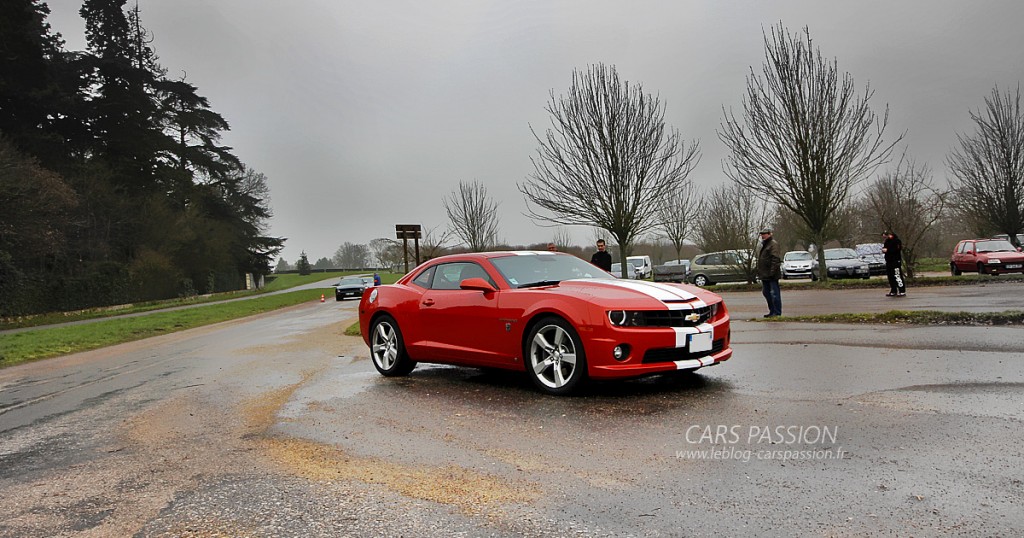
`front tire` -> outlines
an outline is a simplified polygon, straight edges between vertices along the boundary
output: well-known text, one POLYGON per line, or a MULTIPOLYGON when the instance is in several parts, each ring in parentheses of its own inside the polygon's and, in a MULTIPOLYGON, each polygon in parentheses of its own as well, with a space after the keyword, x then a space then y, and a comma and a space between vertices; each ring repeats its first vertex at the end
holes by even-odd
POLYGON ((548 317, 540 320, 531 331, 524 347, 525 366, 529 377, 536 387, 547 394, 556 395, 568 394, 584 383, 587 377, 587 364, 582 343, 575 329, 565 320, 555 317, 548 317))
POLYGON ((707 277, 701 274, 694 277, 693 283, 700 287, 705 287, 710 283, 707 277))
POLYGON ((390 315, 383 315, 373 323, 371 328, 370 351, 371 357, 375 367, 379 373, 387 377, 406 376, 415 368, 416 363, 410 359, 405 349, 402 334, 396 321, 390 315))
POLYGON ((984 264, 980 263, 978 263, 977 267, 979 275, 985 275, 986 273, 984 264))

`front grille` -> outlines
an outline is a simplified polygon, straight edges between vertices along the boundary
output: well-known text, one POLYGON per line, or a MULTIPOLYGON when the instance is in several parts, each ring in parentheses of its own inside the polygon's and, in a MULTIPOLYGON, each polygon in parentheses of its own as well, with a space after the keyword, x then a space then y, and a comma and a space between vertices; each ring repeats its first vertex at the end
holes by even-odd
POLYGON ((711 308, 708 306, 694 308, 693 310, 669 310, 643 311, 644 325, 650 327, 692 327, 706 323, 710 317, 711 308), (698 314, 696 319, 687 320, 686 317, 692 314, 698 314))
POLYGON ((712 348, 710 351, 691 353, 687 352, 686 348, 659 348, 647 350, 642 360, 643 363, 649 363, 670 362, 674 361, 696 359, 720 352, 724 347, 725 339, 718 339, 713 341, 712 348))

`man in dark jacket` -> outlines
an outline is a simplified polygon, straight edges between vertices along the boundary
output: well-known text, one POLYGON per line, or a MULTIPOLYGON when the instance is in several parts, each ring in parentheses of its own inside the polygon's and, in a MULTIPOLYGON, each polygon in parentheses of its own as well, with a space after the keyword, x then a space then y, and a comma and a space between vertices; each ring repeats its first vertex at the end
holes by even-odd
POLYGON ((761 240, 757 253, 757 263, 756 268, 758 277, 762 283, 762 290, 770 312, 763 317, 776 317, 782 315, 782 304, 779 283, 781 276, 781 259, 780 246, 774 239, 770 229, 766 228, 761 230, 760 235, 761 240))
POLYGON ((888 279, 890 286, 890 292, 885 296, 890 297, 899 296, 901 297, 906 295, 905 279, 902 270, 902 242, 895 233, 888 231, 883 234, 884 240, 882 250, 886 264, 886 270, 888 279))
POLYGON ((611 271, 612 261, 611 255, 606 250, 606 244, 604 239, 598 239, 596 243, 598 251, 592 256, 591 263, 594 265, 606 271, 611 271))

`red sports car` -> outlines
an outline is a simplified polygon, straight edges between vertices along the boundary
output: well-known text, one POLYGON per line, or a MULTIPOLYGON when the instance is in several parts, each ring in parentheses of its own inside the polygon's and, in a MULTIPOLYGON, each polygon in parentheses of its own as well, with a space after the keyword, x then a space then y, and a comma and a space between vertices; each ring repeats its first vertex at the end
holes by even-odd
POLYGON ((1019 252, 1009 241, 1002 239, 961 240, 954 249, 950 263, 951 274, 955 276, 965 272, 975 272, 994 275, 1006 273, 1024 273, 1024 253, 1019 252))
POLYGON ((625 378, 682 370, 696 370, 731 358, 729 314, 720 296, 708 291, 687 285, 616 279, 587 262, 565 253, 524 251, 446 255, 422 264, 394 284, 366 289, 359 305, 360 328, 376 369, 384 376, 408 375, 419 361, 525 371, 539 389, 550 394, 568 394, 589 378, 625 378))

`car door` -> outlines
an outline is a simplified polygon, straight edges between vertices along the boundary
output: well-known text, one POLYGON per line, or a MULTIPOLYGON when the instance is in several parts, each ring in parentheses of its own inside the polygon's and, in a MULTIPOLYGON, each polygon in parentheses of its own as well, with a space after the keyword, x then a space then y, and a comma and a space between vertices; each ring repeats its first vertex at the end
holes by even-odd
POLYGON ((962 246, 956 264, 961 271, 973 271, 977 270, 977 260, 975 242, 971 241, 965 241, 962 246))
POLYGON ((462 364, 488 364, 499 361, 495 343, 501 335, 497 311, 499 291, 464 290, 460 288, 461 281, 471 277, 481 277, 494 285, 494 280, 479 264, 472 262, 450 262, 436 266, 430 288, 420 297, 419 317, 424 336, 422 346, 432 357, 462 364))

